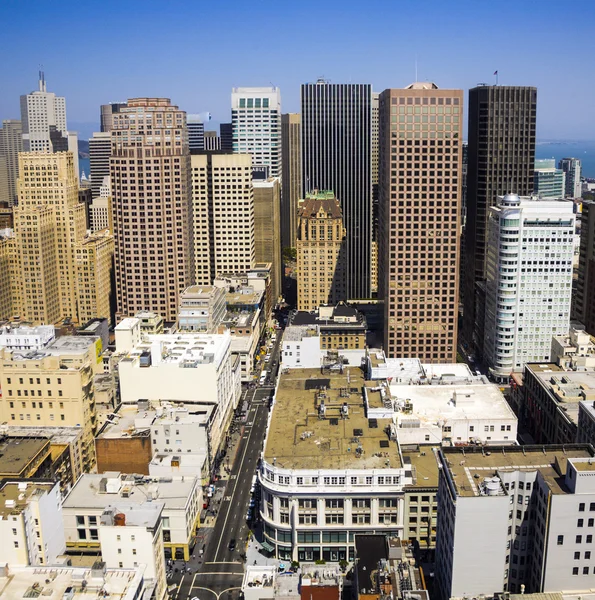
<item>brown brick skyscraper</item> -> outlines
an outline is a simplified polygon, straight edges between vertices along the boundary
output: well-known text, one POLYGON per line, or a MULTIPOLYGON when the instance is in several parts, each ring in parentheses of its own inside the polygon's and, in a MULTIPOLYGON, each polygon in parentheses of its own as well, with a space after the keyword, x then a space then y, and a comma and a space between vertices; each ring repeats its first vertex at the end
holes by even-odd
POLYGON ((112 150, 110 165, 113 200, 113 220, 116 245, 115 266, 118 317, 131 316, 141 309, 159 313, 168 321, 176 321, 179 294, 192 283, 194 268, 192 238, 190 160, 186 128, 186 114, 164 98, 134 98, 113 115, 112 150))
POLYGON ((380 160, 379 167, 380 234, 379 239, 379 296, 384 298, 385 329, 384 348, 389 357, 417 357, 428 363, 455 363, 456 355, 462 149, 463 92, 459 90, 441 90, 433 83, 415 83, 404 89, 388 89, 381 93, 379 111, 380 160))

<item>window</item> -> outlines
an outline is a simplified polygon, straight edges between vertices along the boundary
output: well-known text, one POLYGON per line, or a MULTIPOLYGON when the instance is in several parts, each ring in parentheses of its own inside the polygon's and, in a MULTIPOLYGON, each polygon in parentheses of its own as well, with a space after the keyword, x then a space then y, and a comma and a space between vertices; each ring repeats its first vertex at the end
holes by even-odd
POLYGON ((577 527, 583 527, 584 523, 584 520, 582 519, 578 519, 577 522, 577 527))
POLYGON ((132 550, 132 554, 135 555, 137 554, 137 551, 134 547, 132 550))
POLYGON ((593 536, 591 535, 587 535, 586 538, 586 543, 592 543, 592 540, 593 536))
POLYGON ((579 512, 584 512, 585 510, 585 503, 579 503, 579 512))
POLYGON ((584 567, 583 568, 583 575, 588 575, 589 573, 589 568, 590 567, 586 566, 584 567))
POLYGON ((578 567, 574 567, 572 570, 572 574, 574 575, 578 575, 579 573, 579 569, 578 567))
POLYGON ((580 552, 574 552, 574 560, 580 560, 580 552))
POLYGON ((582 537, 581 535, 577 535, 575 541, 575 543, 579 544, 582 543, 582 537))
POLYGON ((557 545, 563 545, 564 541, 564 536, 562 535, 558 535, 557 538, 557 545))

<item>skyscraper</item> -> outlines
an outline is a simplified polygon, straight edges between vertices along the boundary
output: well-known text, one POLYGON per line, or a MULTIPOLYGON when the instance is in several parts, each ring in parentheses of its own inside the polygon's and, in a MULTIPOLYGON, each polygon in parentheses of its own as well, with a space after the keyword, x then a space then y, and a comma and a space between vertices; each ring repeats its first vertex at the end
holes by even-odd
POLYGON ((111 165, 113 216, 116 253, 115 266, 117 313, 120 317, 132 316, 141 309, 158 313, 168 321, 176 321, 180 293, 193 282, 194 258, 192 243, 190 161, 186 125, 186 114, 165 98, 133 98, 113 117, 111 165))
POLYGON ((537 89, 533 87, 487 86, 483 85, 469 90, 467 202, 465 229, 465 256, 466 264, 463 299, 464 305, 462 336, 471 351, 481 354, 483 346, 483 327, 486 267, 486 240, 489 209, 496 201, 497 196, 512 193, 522 196, 529 196, 533 192, 534 174, 537 89))
POLYGON ((220 136, 218 136, 216 131, 209 130, 203 132, 203 149, 207 151, 221 151, 221 140, 220 136))
POLYGON ((565 172, 566 176, 565 187, 566 185, 565 193, 567 198, 582 198, 581 171, 581 163, 580 159, 572 158, 563 158, 559 163, 558 167, 565 172))
POLYGON ((187 124, 189 145, 190 151, 203 151, 205 148, 205 136, 204 123, 201 115, 188 114, 187 117, 187 124))
POLYGON ((218 274, 228 272, 236 273, 247 272, 255 263, 254 196, 252 178, 252 164, 250 155, 205 153, 191 155, 194 246, 195 250, 196 269, 194 278, 197 285, 211 285, 218 274))
POLYGON ((220 129, 221 147, 221 151, 228 153, 233 153, 233 127, 232 123, 221 123, 219 129, 220 129))
POLYGON ((565 173, 560 169, 555 169, 555 159, 536 159, 534 173, 534 193, 541 198, 546 199, 550 198, 559 199, 565 197, 565 173))
POLYGON ((11 206, 17 202, 18 157, 18 153, 23 151, 22 130, 21 121, 17 120, 4 120, 0 132, 0 161, 3 157, 6 167, 6 179, 7 199, 0 198, 0 201, 5 200, 11 206))
POLYGON ((281 231, 280 206, 281 183, 279 178, 270 178, 265 181, 253 181, 254 200, 255 262, 260 263, 272 263, 271 277, 272 285, 272 295, 276 304, 282 289, 281 231))
POLYGON ((580 246, 577 284, 575 298, 575 317, 583 323, 587 332, 595 336, 595 201, 584 201, 582 205, 580 246))
POLYGON ((281 213, 282 247, 295 247, 297 228, 298 201, 300 197, 301 179, 301 117, 299 113, 282 114, 282 200, 281 213))
POLYGON ((118 114, 122 108, 127 107, 126 103, 118 102, 106 104, 100 106, 100 132, 110 132, 113 127, 113 115, 118 114))
POLYGON ((333 84, 321 80, 314 84, 302 84, 301 89, 302 129, 302 195, 317 189, 332 190, 341 203, 344 224, 347 232, 346 241, 346 297, 339 300, 371 297, 370 273, 372 230, 372 181, 371 177, 372 161, 372 93, 370 84, 333 84))
POLYGON ((486 300, 484 348, 483 354, 493 376, 499 381, 507 383, 512 372, 521 372, 527 362, 549 362, 553 335, 567 335, 569 329, 572 285, 572 268, 575 220, 572 201, 541 200, 509 194, 498 198, 498 204, 490 208, 487 245, 486 300))
POLYGON ((20 97, 23 148, 24 152, 62 152, 68 150, 72 151, 77 181, 79 177, 78 162, 78 144, 77 133, 67 131, 66 107, 65 98, 57 96, 51 92, 47 92, 47 87, 44 72, 40 70, 39 77, 39 89, 28 94, 20 97))
POLYGON ((92 199, 99 198, 101 187, 104 183, 106 177, 109 177, 110 173, 111 139, 111 133, 109 132, 96 132, 89 140, 89 156, 91 181, 92 199))
POLYGON ((233 147, 235 153, 252 155, 252 163, 255 171, 264 173, 262 178, 273 177, 281 177, 281 96, 279 88, 273 87, 239 87, 233 89, 231 98, 232 112, 233 147))
POLYGON ((307 195, 300 203, 298 214, 298 229, 296 242, 298 281, 298 310, 312 311, 326 304, 334 305, 345 297, 345 257, 346 231, 343 225, 341 206, 332 191, 318 191, 307 195))
POLYGON ((380 224, 382 229, 379 238, 379 293, 384 297, 384 349, 389 357, 417 357, 427 363, 453 363, 456 358, 462 147, 463 92, 459 90, 440 90, 434 83, 414 83, 404 89, 388 89, 380 94, 380 157, 379 172, 380 224))

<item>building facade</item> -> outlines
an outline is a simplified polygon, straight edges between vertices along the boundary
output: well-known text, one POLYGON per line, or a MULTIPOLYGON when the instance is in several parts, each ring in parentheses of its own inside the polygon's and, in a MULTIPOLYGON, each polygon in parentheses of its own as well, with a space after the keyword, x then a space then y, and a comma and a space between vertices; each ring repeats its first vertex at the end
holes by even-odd
POLYGON ((537 89, 532 87, 498 86, 480 86, 469 90, 467 202, 465 229, 465 253, 466 267, 463 285, 464 314, 462 336, 470 351, 480 355, 483 349, 483 313, 482 295, 477 292, 477 282, 482 283, 486 278, 487 238, 489 209, 496 201, 497 196, 512 193, 522 196, 529 196, 533 191, 534 177, 536 116, 537 89))
POLYGON ((205 132, 203 119, 201 115, 197 114, 187 114, 187 124, 189 147, 190 151, 205 151, 205 132))
POLYGON ((534 182, 534 194, 543 199, 557 199, 565 197, 565 180, 566 176, 563 170, 555 168, 555 159, 535 159, 534 182))
POLYGON ((575 298, 575 313, 578 320, 584 324, 586 331, 595 336, 595 202, 585 200, 582 204, 581 227, 578 273, 575 298))
POLYGON ((220 273, 236 273, 249 270, 255 263, 255 224, 254 192, 252 181, 252 162, 249 154, 193 154, 191 158, 194 250, 195 260, 195 281, 197 285, 209 286, 220 273))
POLYGON ((512 371, 523 371, 525 363, 550 361, 552 335, 562 335, 569 330, 572 286, 572 267, 575 221, 572 202, 522 198, 514 194, 498 197, 497 205, 490 208, 486 281, 484 357, 492 375, 501 381, 507 382, 512 371))
POLYGON ((9 206, 13 206, 17 201, 18 160, 18 154, 23 151, 22 125, 20 120, 3 120, 0 130, 0 160, 4 159, 6 170, 6 197, 0 197, 0 202, 7 202, 9 206))
POLYGON ((249 154, 252 158, 252 165, 255 170, 264 174, 264 178, 273 177, 281 177, 282 173, 281 164, 281 95, 278 87, 240 87, 233 88, 231 98, 232 120, 233 152, 239 154, 249 154))
POLYGON ((582 198, 581 172, 582 168, 580 159, 572 158, 564 158, 559 161, 558 168, 562 170, 566 175, 565 186, 565 196, 571 198, 582 198))
POLYGON ((379 239, 379 292, 384 298, 384 347, 388 357, 418 357, 426 362, 455 363, 457 338, 461 180, 461 151, 463 95, 461 90, 441 90, 433 83, 414 83, 406 88, 385 90, 380 97, 380 153, 382 158, 379 170, 382 234, 379 239), (412 165, 416 166, 412 173, 405 170, 412 165))
POLYGON ((105 104, 100 106, 100 132, 109 132, 113 129, 114 115, 120 113, 121 109, 126 107, 128 105, 124 102, 111 102, 113 103, 105 104))
POLYGON ((282 243, 282 248, 296 246, 298 202, 300 197, 301 183, 301 115, 297 113, 288 113, 281 116, 282 162, 282 182, 283 182, 281 203, 282 243))
POLYGON ((101 196, 101 188, 105 183, 105 179, 110 176, 111 137, 110 131, 94 133, 89 140, 89 156, 92 196, 92 200, 101 196))
POLYGON ((372 156, 372 93, 370 84, 332 84, 321 79, 313 84, 302 84, 301 89, 302 138, 302 197, 316 190, 332 190, 341 203, 346 237, 345 259, 346 263, 346 292, 339 300, 369 298, 371 293, 370 266, 372 235, 372 156))
POLYGON ((176 321, 180 293, 191 284, 194 272, 194 250, 192 242, 192 219, 190 163, 185 113, 165 98, 134 98, 113 117, 113 128, 111 132, 112 150, 110 159, 115 247, 115 270, 117 313, 119 317, 131 316, 140 310, 149 310, 159 313, 168 321, 176 321))
POLYGON ((341 207, 338 200, 332 191, 317 191, 306 195, 305 199, 300 203, 298 211, 298 232, 296 241, 298 280, 298 309, 309 311, 327 304, 335 304, 346 298, 347 289, 346 272, 348 268, 347 255, 346 231, 341 207))
POLYGON ((270 178, 266 181, 253 181, 254 207, 255 261, 261 263, 270 263, 272 267, 272 291, 275 303, 277 303, 282 292, 281 228, 281 180, 277 178, 270 178))
POLYGON ((212 334, 217 332, 220 324, 224 317, 226 310, 225 289, 220 287, 210 286, 191 286, 183 292, 180 301, 180 308, 178 318, 178 328, 182 331, 186 331, 212 334))

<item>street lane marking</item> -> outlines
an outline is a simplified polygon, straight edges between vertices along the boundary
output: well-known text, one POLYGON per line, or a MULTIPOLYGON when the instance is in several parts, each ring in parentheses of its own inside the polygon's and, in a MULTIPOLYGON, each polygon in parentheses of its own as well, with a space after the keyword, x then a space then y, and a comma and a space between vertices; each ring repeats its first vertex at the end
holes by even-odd
POLYGON ((237 561, 213 561, 211 562, 206 562, 203 564, 233 564, 239 565, 243 564, 237 561))

